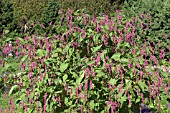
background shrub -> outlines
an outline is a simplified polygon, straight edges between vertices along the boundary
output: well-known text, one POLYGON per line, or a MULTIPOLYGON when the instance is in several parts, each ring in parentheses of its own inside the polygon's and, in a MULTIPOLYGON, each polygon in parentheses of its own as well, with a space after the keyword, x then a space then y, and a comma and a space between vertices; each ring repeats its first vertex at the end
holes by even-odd
POLYGON ((13 13, 13 9, 14 11, 13 5, 11 1, 12 0, 2 0, 4 1, 0 1, 0 27, 1 25, 0 29, 0 33, 2 33, 3 29, 7 29, 11 31, 15 29, 15 27, 16 27, 14 22, 15 22, 14 14, 13 13))
POLYGON ((41 21, 44 25, 46 28, 46 34, 48 34, 51 28, 52 27, 48 27, 53 25, 51 24, 54 24, 56 22, 58 14, 59 8, 59 7, 56 1, 52 0, 49 0, 48 4, 44 9, 42 16, 42 21, 41 21))
MULTIPOLYGON (((87 13, 91 15, 94 14, 95 16, 99 16, 101 14, 99 13, 104 13, 108 15, 113 15, 114 12, 115 14, 116 9, 119 9, 122 3, 123 5, 123 2, 121 2, 118 0, 114 1, 110 0, 91 0, 89 3, 89 0, 56 0, 60 5, 60 6, 63 10, 64 14, 66 12, 68 8, 69 8, 74 11, 78 10, 79 9, 86 9, 87 13)), ((125 0, 120 0, 123 1, 125 0)))
POLYGON ((29 20, 34 20, 32 21, 38 20, 40 19, 43 11, 44 11, 44 6, 45 8, 49 0, 12 0, 12 2, 14 6, 14 15, 21 20, 23 16, 27 18, 29 20))

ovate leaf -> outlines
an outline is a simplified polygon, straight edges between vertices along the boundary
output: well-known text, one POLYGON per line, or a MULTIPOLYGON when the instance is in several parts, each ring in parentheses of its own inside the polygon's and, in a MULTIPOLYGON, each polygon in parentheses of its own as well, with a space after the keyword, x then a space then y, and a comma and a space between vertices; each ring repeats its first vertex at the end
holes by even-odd
POLYGON ((86 73, 84 71, 80 73, 80 77, 76 80, 76 84, 79 85, 80 85, 80 83, 84 77, 84 73, 86 73))
POLYGON ((128 59, 124 58, 122 58, 119 60, 123 63, 128 63, 128 59))
POLYGON ((68 104, 68 98, 66 96, 64 102, 67 106, 68 104))
POLYGON ((5 34, 8 34, 10 31, 9 30, 5 30, 5 34))
POLYGON ((63 77, 63 82, 65 82, 67 80, 68 76, 66 73, 63 77))
POLYGON ((115 85, 117 81, 116 79, 112 79, 108 82, 110 82, 110 84, 115 85))
POLYGON ((93 60, 91 61, 90 61, 86 64, 89 65, 94 64, 96 62, 93 60))
POLYGON ((111 58, 115 60, 116 61, 120 60, 120 58, 121 54, 118 52, 114 54, 111 58))
POLYGON ((127 98, 127 96, 125 95, 121 97, 120 101, 123 106, 124 101, 125 102, 127 98))
POLYGON ((68 65, 68 63, 62 63, 60 66, 60 71, 63 72, 67 69, 68 65))
POLYGON ((94 109, 94 100, 92 100, 89 104, 91 109, 94 109))
POLYGON ((39 57, 41 57, 45 56, 44 50, 38 49, 36 53, 39 57))
POLYGON ((139 79, 138 84, 142 90, 143 92, 144 90, 144 88, 146 84, 140 80, 139 79))

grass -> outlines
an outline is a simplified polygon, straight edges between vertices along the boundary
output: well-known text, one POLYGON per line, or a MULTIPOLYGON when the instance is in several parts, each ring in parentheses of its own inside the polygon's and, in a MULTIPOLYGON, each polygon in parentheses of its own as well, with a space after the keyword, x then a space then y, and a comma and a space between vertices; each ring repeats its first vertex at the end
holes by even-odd
MULTIPOLYGON (((23 112, 21 112, 21 109, 18 108, 18 109, 15 108, 15 110, 12 109, 12 107, 10 106, 10 104, 9 104, 9 99, 10 99, 10 97, 11 97, 12 100, 15 101, 15 98, 16 96, 14 95, 13 96, 6 95, 6 99, 4 99, 4 97, 2 93, 0 94, 0 107, 2 109, 2 113, 23 113, 23 112), (6 112, 5 111, 6 111, 6 112)), ((15 107, 15 106, 14 107, 15 107)), ((0 113, 1 113, 1 112, 0 113)))
POLYGON ((2 94, 0 96, 0 106, 2 109, 3 112, 8 106, 9 108, 8 101, 9 97, 7 97, 4 101, 4 98, 2 94))

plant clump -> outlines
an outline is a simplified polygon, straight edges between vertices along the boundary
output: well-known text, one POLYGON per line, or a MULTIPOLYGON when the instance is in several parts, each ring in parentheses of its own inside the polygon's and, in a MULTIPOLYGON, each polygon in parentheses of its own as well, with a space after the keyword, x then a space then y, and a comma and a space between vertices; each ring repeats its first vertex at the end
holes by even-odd
MULTIPOLYGON (((23 73, 14 81, 10 76, 6 79, 0 79, 2 83, 3 80, 5 84, 9 83, 14 84, 8 95, 15 94, 19 97, 14 101, 17 107, 22 106, 24 112, 40 111, 49 112, 51 111, 56 112, 108 112, 112 113, 118 111, 116 112, 134 111, 139 107, 139 103, 147 104, 154 110, 163 110, 168 102, 170 92, 169 91, 169 71, 167 71, 168 67, 164 66, 165 71, 158 69, 153 71, 153 70, 147 68, 154 65, 159 67, 165 63, 169 65, 168 59, 170 50, 166 51, 163 49, 165 45, 160 45, 162 49, 156 48, 158 46, 152 46, 147 37, 144 37, 143 33, 147 32, 151 28, 148 24, 152 18, 142 14, 142 18, 139 16, 134 17, 134 19, 128 20, 122 15, 122 11, 117 10, 117 16, 109 18, 107 14, 100 17, 90 16, 90 15, 80 10, 73 12, 72 10, 68 9, 66 13, 62 13, 61 21, 53 25, 50 29, 54 29, 55 33, 42 35, 40 29, 46 31, 46 28, 40 23, 35 23, 34 26, 36 28, 32 35, 23 38, 17 37, 12 47, 9 47, 7 43, 2 46, 3 53, 4 52, 8 58, 9 50, 15 51, 15 57, 17 58, 21 55, 23 55, 18 69, 23 73), (143 28, 144 25, 148 25, 148 27, 143 28)), ((12 67, 3 59, 2 66, 4 67, 4 71, 12 67)))

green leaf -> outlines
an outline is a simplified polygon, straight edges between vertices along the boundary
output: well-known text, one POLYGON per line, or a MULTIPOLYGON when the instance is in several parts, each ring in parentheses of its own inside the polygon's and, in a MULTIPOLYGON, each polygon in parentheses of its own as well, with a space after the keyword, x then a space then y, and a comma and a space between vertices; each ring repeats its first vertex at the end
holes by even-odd
POLYGON ((5 30, 5 34, 8 34, 9 32, 9 30, 5 30))
POLYGON ((80 74, 80 77, 76 80, 76 84, 79 85, 80 85, 80 83, 84 77, 84 73, 86 72, 82 71, 80 74))
POLYGON ((94 109, 94 100, 92 100, 89 104, 91 109, 94 109))
POLYGON ((128 59, 124 58, 122 58, 119 60, 123 63, 128 63, 128 59))
POLYGON ((23 39, 19 37, 18 39, 22 42, 24 42, 24 40, 23 39))
POLYGON ((4 41, 7 42, 8 42, 12 40, 14 38, 8 38, 4 41))
POLYGON ((96 62, 92 60, 93 61, 90 61, 86 64, 89 65, 94 64, 96 62))
POLYGON ((120 100, 120 101, 122 105, 124 101, 125 102, 127 98, 127 96, 125 95, 123 96, 122 96, 120 100))
POLYGON ((69 57, 71 57, 74 51, 74 48, 70 48, 69 51, 69 57))
POLYGON ((66 73, 63 77, 63 82, 65 82, 67 80, 68 76, 66 73))
POLYGON ((56 91, 55 94, 63 93, 62 92, 62 90, 58 91, 56 91))
POLYGON ((62 63, 60 66, 60 71, 63 72, 68 68, 68 63, 62 63))
POLYGON ((20 64, 16 63, 12 63, 11 66, 14 70, 18 70, 18 65, 20 64))
POLYGON ((68 98, 66 96, 64 102, 67 106, 68 104, 68 98))
POLYGON ((40 57, 46 56, 45 55, 44 50, 38 49, 36 52, 36 54, 40 57))
POLYGON ((130 47, 130 44, 129 43, 125 43, 124 47, 125 46, 126 47, 130 47))
POLYGON ((7 70, 8 70, 8 69, 10 66, 10 64, 5 64, 5 65, 4 69, 7 70))
POLYGON ((114 54, 111 58, 115 60, 116 61, 120 60, 120 58, 121 54, 118 52, 114 54))
POLYGON ((91 28, 90 28, 86 30, 90 33, 93 32, 91 28))
POLYGON ((116 79, 111 79, 109 82, 110 84, 115 85, 117 81, 116 79))
POLYGON ((140 80, 139 79, 138 84, 142 90, 143 91, 144 91, 144 87, 146 84, 140 80))
POLYGON ((23 62, 27 59, 28 55, 25 55, 21 60, 21 62, 23 62))
POLYGON ((62 49, 61 48, 57 48, 52 52, 57 53, 58 53, 62 51, 62 49))
POLYGON ((139 95, 137 99, 136 98, 136 103, 140 102, 141 97, 140 99, 139 95))
POLYGON ((14 87, 13 85, 9 92, 8 95, 9 93, 9 97, 11 95, 14 90, 18 89, 18 85, 14 85, 14 87))
POLYGON ((93 52, 96 52, 103 46, 101 45, 96 47, 91 48, 93 52))
POLYGON ((54 103, 55 102, 51 102, 49 108, 50 106, 50 110, 53 109, 54 103))
POLYGON ((34 96, 34 92, 31 92, 30 96, 28 97, 32 99, 34 96))

